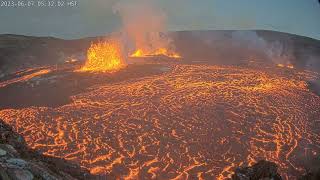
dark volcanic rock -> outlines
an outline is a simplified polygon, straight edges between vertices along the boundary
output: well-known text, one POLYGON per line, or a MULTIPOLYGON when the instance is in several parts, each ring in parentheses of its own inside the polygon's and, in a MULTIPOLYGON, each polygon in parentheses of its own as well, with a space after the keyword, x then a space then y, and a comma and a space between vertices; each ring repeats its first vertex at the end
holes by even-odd
POLYGON ((4 123, 1 119, 0 122, 0 179, 6 179, 4 180, 13 179, 21 180, 34 179, 97 179, 97 177, 93 176, 86 170, 77 165, 70 163, 65 160, 46 156, 42 155, 35 151, 28 148, 22 136, 12 131, 12 128, 4 123))
POLYGON ((298 179, 299 180, 319 180, 320 178, 320 169, 318 169, 318 171, 313 172, 309 172, 298 179))
POLYGON ((320 180, 320 158, 319 156, 316 158, 314 158, 306 162, 308 163, 305 165, 306 171, 308 173, 306 173, 299 178, 297 179, 300 180, 320 180))
MULTIPOLYGON (((278 63, 278 60, 286 57, 290 57, 291 64, 297 68, 306 69, 319 72, 320 62, 318 57, 320 56, 320 41, 315 39, 286 33, 271 31, 258 30, 246 31, 211 30, 207 31, 179 31, 171 33, 176 50, 184 57, 189 57, 183 60, 188 62, 199 61, 206 61, 215 64, 241 64, 248 60, 278 63)), ((48 65, 55 65, 63 62, 69 57, 76 57, 80 55, 85 55, 87 50, 91 43, 109 37, 97 37, 74 40, 66 40, 49 37, 35 37, 5 34, 0 36, 0 77, 18 70, 32 67, 48 65)))
POLYGON ((277 166, 275 163, 266 161, 264 160, 262 160, 250 167, 241 167, 236 169, 235 173, 232 177, 233 180, 262 180, 260 179, 267 180, 272 180, 270 179, 277 180, 282 180, 281 176, 280 175, 277 171, 277 166))
POLYGON ((307 82, 309 89, 315 93, 320 96, 320 79, 315 79, 317 80, 314 80, 307 82))
POLYGON ((94 41, 93 39, 89 38, 78 40, 65 40, 49 37, 31 37, 27 36, 4 34, 6 35, 0 35, 0 79, 3 73, 8 74, 15 71, 22 69, 40 66, 51 65, 62 63, 70 57, 74 56, 78 56, 84 54, 92 41, 94 41))
POLYGON ((281 32, 259 30, 245 31, 219 30, 210 30, 206 31, 181 31, 172 33, 177 51, 184 57, 188 57, 185 61, 198 61, 202 62, 207 61, 214 64, 230 64, 232 65, 245 64, 247 60, 253 60, 258 62, 271 63, 291 63, 295 68, 311 70, 318 72, 320 71, 320 62, 318 57, 320 57, 320 41, 315 39, 281 32))

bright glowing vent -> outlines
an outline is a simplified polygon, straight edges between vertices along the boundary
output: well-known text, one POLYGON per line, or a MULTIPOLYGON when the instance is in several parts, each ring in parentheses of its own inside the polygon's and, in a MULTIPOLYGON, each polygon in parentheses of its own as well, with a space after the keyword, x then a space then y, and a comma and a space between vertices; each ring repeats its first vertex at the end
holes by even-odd
POLYGON ((91 45, 87 52, 87 60, 85 64, 80 70, 81 71, 102 72, 113 72, 117 71, 125 66, 123 55, 121 50, 121 46, 119 42, 114 40, 110 40, 108 41, 96 43, 91 45))

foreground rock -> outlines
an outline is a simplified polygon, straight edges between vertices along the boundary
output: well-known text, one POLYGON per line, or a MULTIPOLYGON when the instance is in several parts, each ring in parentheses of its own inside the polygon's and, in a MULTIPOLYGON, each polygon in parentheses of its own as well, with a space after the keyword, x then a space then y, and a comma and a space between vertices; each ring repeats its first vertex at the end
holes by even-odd
POLYGON ((320 169, 316 170, 318 171, 311 171, 302 176, 303 177, 298 178, 298 180, 319 180, 320 178, 320 169))
POLYGON ((277 171, 278 168, 276 164, 275 163, 262 160, 250 167, 243 167, 237 168, 234 175, 232 176, 232 180, 282 180, 281 176, 280 175, 277 171))
MULTIPOLYGON (((276 164, 272 162, 264 161, 266 160, 261 160, 252 166, 248 167, 241 167, 237 168, 232 176, 232 180, 282 180, 281 176, 280 175, 277 170, 278 168, 276 164)), ((320 158, 316 159, 310 160, 309 165, 310 163, 310 167, 305 167, 306 169, 306 173, 296 178, 299 180, 320 180, 320 158)))
POLYGON ((306 173, 302 176, 297 180, 320 180, 320 156, 317 156, 319 157, 310 160, 306 166, 306 173))
POLYGON ((83 169, 76 165, 70 163, 64 160, 45 156, 38 153, 28 148, 23 138, 19 135, 13 132, 11 128, 0 120, 0 179, 5 180, 21 180, 44 179, 48 180, 63 179, 97 179, 87 171, 83 169))

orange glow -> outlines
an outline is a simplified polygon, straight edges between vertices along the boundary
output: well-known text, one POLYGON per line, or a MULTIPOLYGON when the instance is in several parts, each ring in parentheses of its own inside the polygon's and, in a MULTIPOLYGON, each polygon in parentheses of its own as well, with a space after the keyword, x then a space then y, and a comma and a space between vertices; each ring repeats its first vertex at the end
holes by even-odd
MULTIPOLYGON (((0 110, 0 118, 12 127, 25 138, 28 146, 41 152, 46 155, 65 159, 76 163, 88 169, 92 174, 105 175, 112 178, 125 179, 189 179, 196 177, 200 179, 229 179, 236 168, 242 165, 250 165, 262 158, 277 163, 281 174, 288 179, 295 179, 289 172, 303 173, 302 167, 297 161, 297 157, 307 158, 309 153, 319 154, 319 148, 312 144, 319 144, 320 140, 318 133, 312 130, 314 117, 320 117, 320 97, 309 91, 307 84, 304 80, 316 75, 310 72, 289 71, 281 68, 246 67, 201 65, 187 65, 170 63, 165 65, 170 71, 150 77, 133 80, 124 80, 114 84, 102 83, 70 97, 73 102, 57 107, 31 107, 19 109, 6 109, 0 110)), ((98 76, 91 76, 90 81, 97 81, 98 76)))
POLYGON ((293 69, 294 67, 294 66, 290 64, 286 66, 288 67, 287 68, 293 69))
POLYGON ((289 64, 286 65, 282 64, 277 64, 277 66, 282 68, 287 67, 285 68, 293 69, 295 67, 293 65, 289 64))
POLYGON ((282 64, 277 64, 278 67, 286 67, 282 64))
POLYGON ((141 57, 158 56, 166 56, 172 58, 173 58, 177 59, 182 57, 177 53, 173 51, 171 51, 166 48, 160 48, 153 51, 151 51, 140 49, 136 50, 131 56, 132 57, 141 57))
POLYGON ((110 40, 106 42, 101 42, 94 44, 91 45, 87 52, 87 60, 85 64, 80 70, 81 71, 102 72, 112 72, 117 71, 122 68, 124 67, 124 60, 122 52, 120 43, 114 40, 110 40))
MULTIPOLYGON (((5 86, 19 82, 25 82, 35 77, 41 76, 47 74, 51 72, 51 70, 49 69, 41 69, 43 70, 39 70, 29 74, 19 77, 15 78, 2 82, 0 82, 0 88, 5 87, 5 86)), ((29 69, 31 70, 26 70, 23 72, 27 73, 35 69, 29 69)))

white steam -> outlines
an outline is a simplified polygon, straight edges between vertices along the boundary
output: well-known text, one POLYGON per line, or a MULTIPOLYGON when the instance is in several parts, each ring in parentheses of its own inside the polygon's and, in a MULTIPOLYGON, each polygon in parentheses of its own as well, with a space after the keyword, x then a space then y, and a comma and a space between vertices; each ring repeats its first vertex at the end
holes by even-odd
POLYGON ((290 45, 281 43, 280 41, 268 42, 263 38, 257 35, 258 34, 254 31, 236 31, 232 33, 233 46, 234 45, 239 47, 245 47, 249 49, 250 50, 257 51, 266 55, 266 57, 274 63, 277 64, 291 64, 291 61, 294 56, 293 57, 292 49, 290 45))
POLYGON ((171 49, 173 46, 172 40, 163 32, 166 32, 167 17, 164 11, 157 7, 153 0, 121 0, 113 6, 114 13, 119 14, 122 19, 122 38, 127 46, 129 53, 136 49, 142 49, 146 51, 153 51, 159 48, 164 48, 171 49))

